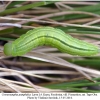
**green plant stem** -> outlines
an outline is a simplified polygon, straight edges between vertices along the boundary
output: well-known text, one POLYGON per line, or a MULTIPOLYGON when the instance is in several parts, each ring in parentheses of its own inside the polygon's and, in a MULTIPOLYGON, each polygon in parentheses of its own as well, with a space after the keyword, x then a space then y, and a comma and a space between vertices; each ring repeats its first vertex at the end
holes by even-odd
POLYGON ((5 15, 13 13, 20 11, 25 10, 32 8, 34 8, 40 6, 47 5, 48 4, 55 3, 52 1, 53 2, 41 1, 39 2, 38 2, 26 5, 19 7, 15 8, 7 9, 2 12, 0 12, 0 15, 5 15))
POLYGON ((87 93, 85 92, 90 93, 99 93, 100 91, 98 90, 89 90, 77 88, 73 88, 69 87, 71 88, 66 88, 72 91, 79 92, 84 92, 87 93))

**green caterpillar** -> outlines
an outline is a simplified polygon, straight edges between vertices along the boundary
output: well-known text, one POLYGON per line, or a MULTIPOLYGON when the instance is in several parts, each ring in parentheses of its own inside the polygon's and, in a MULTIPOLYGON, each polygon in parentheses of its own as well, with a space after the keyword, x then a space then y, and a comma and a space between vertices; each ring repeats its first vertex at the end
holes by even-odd
POLYGON ((39 47, 37 46, 47 45, 55 47, 59 49, 60 51, 74 55, 87 56, 89 56, 97 54, 99 52, 99 48, 96 46, 92 44, 88 43, 84 41, 79 40, 63 32, 62 30, 50 27, 40 27, 29 31, 25 34, 21 36, 13 42, 11 43, 6 43, 4 46, 4 51, 5 55, 12 56, 20 56, 25 54, 30 51, 34 48, 39 47))

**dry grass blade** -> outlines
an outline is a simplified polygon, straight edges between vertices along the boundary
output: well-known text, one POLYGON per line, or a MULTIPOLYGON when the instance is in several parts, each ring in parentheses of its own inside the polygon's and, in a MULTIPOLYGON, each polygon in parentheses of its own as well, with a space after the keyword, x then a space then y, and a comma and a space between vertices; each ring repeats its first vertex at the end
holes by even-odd
POLYGON ((32 86, 30 87, 32 87, 39 93, 40 92, 32 82, 27 79, 27 78, 22 75, 18 74, 18 76, 26 82, 32 86))
POLYGON ((53 78, 45 76, 33 74, 23 71, 19 71, 11 69, 5 68, 0 68, 1 71, 4 71, 12 73, 16 73, 24 75, 31 76, 38 78, 43 79, 54 81, 65 81, 67 79, 65 78, 61 79, 63 78, 53 78))
POLYGON ((96 19, 98 20, 94 20, 84 24, 85 25, 90 25, 95 24, 99 22, 100 22, 100 19, 96 19))
POLYGON ((35 52, 30 52, 32 53, 28 53, 28 54, 24 56, 27 57, 34 59, 37 59, 43 61, 50 62, 56 64, 62 65, 63 66, 72 68, 81 70, 86 72, 89 73, 98 74, 96 75, 100 76, 100 71, 95 70, 87 68, 84 68, 80 66, 76 65, 66 61, 63 59, 56 57, 48 55, 43 53, 35 52))
POLYGON ((100 18, 100 15, 92 13, 79 11, 61 11, 63 12, 58 12, 56 13, 43 15, 35 18, 31 18, 34 20, 35 19, 43 19, 53 17, 64 15, 75 14, 84 14, 89 15, 95 17, 100 18))
MULTIPOLYGON (((74 91, 76 92, 81 91, 86 92, 91 91, 96 92, 97 91, 91 89, 89 91, 89 86, 99 85, 100 73, 99 68, 100 62, 99 64, 100 54, 93 56, 88 57, 88 56, 76 56, 65 53, 62 53, 58 51, 58 49, 47 46, 43 46, 36 48, 32 51, 22 56, 15 57, 9 56, 5 56, 3 52, 3 47, 6 42, 8 42, 12 41, 20 36, 30 29, 34 29, 33 28, 46 26, 55 27, 60 29, 67 33, 72 35, 72 36, 85 41, 93 44, 99 47, 100 42, 99 41, 99 34, 100 26, 99 28, 100 16, 100 3, 96 1, 95 2, 83 1, 79 2, 69 1, 61 1, 56 2, 51 1, 49 2, 36 0, 38 1, 16 1, 10 0, 12 1, 0 1, 5 5, 0 5, 1 14, 0 19, 1 23, 0 24, 0 39, 1 37, 0 44, 0 91, 5 92, 31 93, 42 92, 64 92, 68 91, 72 92, 74 91), (54 89, 48 89, 50 88, 56 88, 54 89), (95 82, 97 83, 92 83, 95 82), (47 87, 49 88, 44 88, 47 87)), ((97 90, 98 93, 100 91, 98 90, 97 90)))
MULTIPOLYGON (((31 85, 24 82, 13 81, 11 80, 6 79, 2 79, 2 81, 7 83, 12 84, 13 87, 16 88, 22 92, 36 92, 36 90, 34 88, 33 89, 31 85)), ((35 85, 35 86, 39 91, 44 92, 63 92, 63 90, 62 90, 56 89, 58 90, 54 89, 50 89, 39 86, 35 85)), ((2 84, 4 83, 0 83, 0 89, 5 90, 3 91, 7 91, 14 92, 16 90, 12 90, 11 88, 9 88, 5 85, 2 84), (7 88, 7 89, 6 90, 6 88, 7 88)))
MULTIPOLYGON (((12 65, 12 66, 22 67, 23 66, 26 67, 30 69, 30 67, 34 67, 35 66, 35 67, 50 67, 50 66, 54 66, 54 67, 61 67, 60 65, 52 64, 52 63, 45 63, 45 62, 40 62, 40 63, 37 63, 37 62, 28 62, 28 61, 27 62, 16 62, 16 63, 8 60, 1 59, 0 61, 1 61, 1 63, 6 64, 6 65, 12 65), (27 66, 28 66, 28 67, 27 66)), ((63 66, 62 66, 63 67, 63 66)))
POLYGON ((24 71, 31 74, 65 74, 72 75, 70 74, 75 75, 79 75, 79 73, 74 71, 65 71, 53 70, 55 71, 51 70, 42 70, 44 71, 40 70, 34 70, 36 71, 32 70, 34 71, 30 70, 32 71, 24 71))
POLYGON ((21 93, 17 88, 13 87, 13 84, 8 83, 1 79, 3 78, 0 78, 0 80, 3 84, 4 84, 11 88, 13 90, 18 93, 21 93))
MULTIPOLYGON (((2 78, 2 80, 12 84, 16 84, 16 85, 25 86, 25 87, 33 87, 29 84, 24 82, 13 81, 13 80, 4 79, 2 78)), ((45 87, 37 86, 36 84, 35 87, 38 88, 38 89, 41 88, 41 89, 47 89, 47 88, 44 88, 45 87)), ((3 84, 1 83, 1 84, 3 84)), ((33 89, 34 90, 34 89, 33 89)), ((49 90, 49 89, 48 89, 49 90)))
MULTIPOLYGON (((27 87, 24 87, 17 85, 13 84, 15 85, 12 86, 18 89, 24 93, 35 93, 37 91, 32 89, 34 88, 27 87)), ((37 87, 39 91, 44 92, 62 92, 62 90, 61 90, 57 89, 59 90, 54 89, 53 91, 53 89, 49 89, 40 87, 37 87)), ((1 85, 0 88, 2 90, 8 92, 8 91, 11 92, 15 92, 13 90, 6 86, 1 85)))
POLYGON ((75 2, 78 0, 74 1, 75 0, 70 1, 66 1, 66 0, 62 2, 58 2, 60 3, 69 4, 82 5, 96 5, 97 3, 96 2, 92 2, 91 0, 91 2, 85 1, 82 0, 82 1, 75 2))
POLYGON ((11 2, 15 0, 10 0, 5 6, 4 8, 6 9, 11 3, 11 2))
POLYGON ((13 26, 21 28, 21 25, 19 24, 7 23, 0 23, 0 27, 3 26, 13 26))
POLYGON ((66 5, 65 4, 60 2, 56 2, 55 4, 59 10, 63 10, 63 7, 65 9, 72 10, 75 9, 70 6, 66 5))
MULTIPOLYGON (((64 23, 60 22, 56 22, 46 21, 34 19, 24 19, 16 18, 4 17, 0 17, 0 19, 5 19, 3 20, 7 19, 5 20, 11 20, 24 21, 29 22, 29 21, 42 23, 46 23, 59 25, 70 26, 77 27, 88 28, 92 29, 96 29, 100 30, 100 27, 96 26, 83 25, 75 24, 64 23)), ((31 28, 32 28, 32 27, 31 26, 31 28)), ((34 27, 33 26, 33 28, 34 28, 34 27)))

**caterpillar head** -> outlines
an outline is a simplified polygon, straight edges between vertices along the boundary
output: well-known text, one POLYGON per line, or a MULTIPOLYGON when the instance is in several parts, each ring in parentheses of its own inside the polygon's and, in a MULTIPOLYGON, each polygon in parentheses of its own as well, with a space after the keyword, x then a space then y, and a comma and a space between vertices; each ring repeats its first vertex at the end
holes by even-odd
POLYGON ((12 55, 12 43, 6 43, 4 46, 4 50, 3 50, 5 55, 10 56, 12 55))

